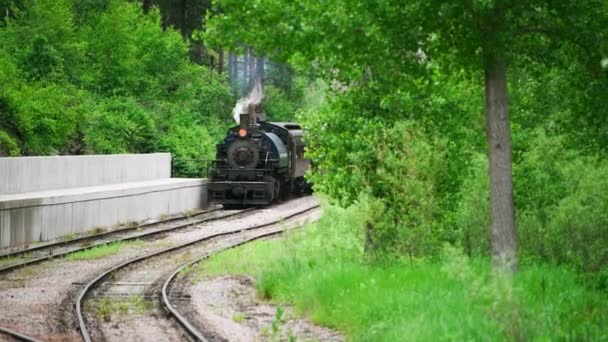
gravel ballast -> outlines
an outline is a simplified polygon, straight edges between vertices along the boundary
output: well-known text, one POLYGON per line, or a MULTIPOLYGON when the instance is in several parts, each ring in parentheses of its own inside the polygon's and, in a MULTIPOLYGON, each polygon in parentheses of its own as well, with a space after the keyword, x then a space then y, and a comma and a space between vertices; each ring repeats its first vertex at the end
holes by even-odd
POLYGON ((206 223, 186 230, 169 233, 158 239, 132 245, 128 245, 117 254, 94 260, 70 261, 66 259, 57 259, 0 275, 0 325, 40 339, 54 341, 80 341, 72 305, 75 297, 83 285, 102 271, 127 260, 162 249, 168 246, 182 243, 220 232, 233 231, 275 220, 316 204, 317 200, 312 197, 304 197, 254 212, 250 215, 232 220, 222 220, 206 223))

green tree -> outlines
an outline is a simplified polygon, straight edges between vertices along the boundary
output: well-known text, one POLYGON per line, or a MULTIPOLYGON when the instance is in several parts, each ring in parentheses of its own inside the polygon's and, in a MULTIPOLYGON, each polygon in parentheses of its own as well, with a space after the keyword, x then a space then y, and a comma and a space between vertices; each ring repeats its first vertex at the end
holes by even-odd
MULTIPOLYGON (((217 4, 222 10, 208 22, 208 36, 214 43, 227 45, 248 44, 259 50, 299 65, 321 65, 329 80, 342 81, 345 87, 363 84, 378 92, 380 104, 391 94, 404 90, 410 94, 415 87, 403 89, 403 85, 410 85, 410 74, 422 74, 430 63, 439 62, 452 69, 464 68, 484 75, 486 120, 490 181, 492 249, 496 266, 517 269, 515 219, 513 197, 511 141, 507 84, 507 65, 521 55, 526 55, 531 47, 546 47, 546 40, 554 40, 574 46, 573 55, 587 55, 589 72, 597 69, 601 58, 600 50, 605 48, 608 14, 606 2, 591 0, 583 2, 565 1, 561 2, 545 1, 520 2, 496 0, 456 2, 349 1, 345 0, 311 2, 218 0, 217 4)), ((535 58, 544 58, 543 54, 535 54, 535 58)))

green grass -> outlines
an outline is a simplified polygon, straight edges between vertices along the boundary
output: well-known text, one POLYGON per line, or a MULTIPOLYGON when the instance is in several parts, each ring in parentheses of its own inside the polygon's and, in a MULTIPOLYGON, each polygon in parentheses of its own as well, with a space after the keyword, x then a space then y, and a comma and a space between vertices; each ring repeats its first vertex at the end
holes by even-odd
POLYGON ((106 321, 110 321, 113 314, 125 315, 130 314, 143 314, 152 307, 152 303, 144 299, 144 297, 140 295, 135 295, 125 299, 117 299, 105 298, 91 303, 98 318, 106 321))
POLYGON ((120 252, 123 249, 128 246, 132 246, 143 243, 136 239, 135 241, 122 241, 114 242, 94 247, 81 251, 70 254, 66 258, 71 261, 85 260, 89 260, 101 258, 116 254, 120 252))
POLYGON ((97 227, 87 232, 90 235, 98 235, 103 233, 107 231, 108 230, 107 227, 97 227))
POLYGON ((241 324, 245 319, 245 315, 242 313, 238 312, 234 314, 232 318, 234 322, 241 324))
POLYGON ((13 264, 17 262, 17 261, 21 259, 13 256, 3 256, 5 257, 0 257, 0 267, 3 266, 13 264))
POLYGON ((221 253, 198 267, 198 276, 232 273, 247 273, 256 276, 258 295, 278 303, 294 303, 299 314, 311 317, 314 322, 335 328, 345 333, 349 340, 372 341, 503 340, 608 340, 608 294, 588 289, 577 282, 578 276, 566 268, 543 264, 522 264, 520 272, 514 277, 502 277, 493 273, 488 259, 469 259, 453 248, 446 248, 441 259, 431 260, 398 261, 386 266, 371 266, 362 261, 360 230, 363 224, 359 213, 353 209, 344 210, 330 207, 322 220, 308 229, 281 240, 261 241, 221 253))
POLYGON ((56 240, 60 241, 69 241, 77 238, 78 236, 79 235, 75 233, 72 233, 68 234, 61 236, 56 240))

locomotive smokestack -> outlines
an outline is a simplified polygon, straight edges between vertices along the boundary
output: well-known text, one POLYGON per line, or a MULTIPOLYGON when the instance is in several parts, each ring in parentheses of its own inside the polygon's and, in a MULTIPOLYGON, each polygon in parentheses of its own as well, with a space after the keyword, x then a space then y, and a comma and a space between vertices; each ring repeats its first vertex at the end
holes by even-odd
POLYGON ((249 125, 253 125, 257 124, 257 114, 256 107, 259 105, 256 103, 249 103, 248 108, 249 125))
POLYGON ((240 128, 246 129, 249 125, 249 113, 239 114, 239 122, 240 128))

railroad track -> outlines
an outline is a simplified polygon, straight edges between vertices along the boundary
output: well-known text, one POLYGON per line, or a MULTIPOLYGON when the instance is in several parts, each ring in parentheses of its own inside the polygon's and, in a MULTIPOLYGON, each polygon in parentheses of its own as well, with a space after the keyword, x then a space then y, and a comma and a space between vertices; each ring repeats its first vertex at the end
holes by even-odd
MULTIPOLYGON (((100 274, 82 288, 75 303, 77 319, 83 339, 88 342, 99 338, 103 331, 112 333, 112 329, 103 329, 105 322, 99 322, 99 317, 91 312, 86 312, 85 308, 99 307, 100 303, 120 300, 134 295, 140 298, 159 298, 162 305, 149 309, 148 313, 130 321, 131 326, 126 328, 127 332, 133 332, 144 327, 154 334, 155 324, 169 340, 178 340, 185 339, 206 341, 205 332, 196 327, 180 314, 175 304, 171 302, 171 284, 179 273, 190 266, 218 252, 262 238, 279 234, 287 229, 283 224, 296 219, 308 212, 317 209, 317 204, 277 220, 236 230, 213 234, 129 260, 100 274), (163 309, 175 320, 171 321, 164 318, 163 309)), ((125 336, 114 336, 118 339, 125 336)))
POLYGON ((22 267, 31 265, 55 258, 64 256, 68 254, 81 251, 115 242, 134 240, 144 238, 149 238, 161 234, 185 228, 207 222, 233 217, 254 210, 252 209, 247 209, 235 211, 231 210, 212 209, 210 210, 199 212, 191 216, 179 216, 159 221, 139 225, 135 225, 117 230, 109 231, 93 235, 85 236, 65 241, 59 241, 29 248, 6 254, 0 256, 0 273, 5 273, 22 267), (4 260, 5 265, 1 265, 4 260))
POLYGON ((4 336, 8 338, 9 340, 11 339, 19 341, 30 342, 40 342, 40 340, 34 338, 20 333, 11 329, 0 327, 0 337, 4 336))

